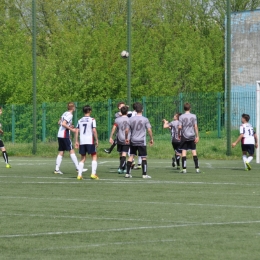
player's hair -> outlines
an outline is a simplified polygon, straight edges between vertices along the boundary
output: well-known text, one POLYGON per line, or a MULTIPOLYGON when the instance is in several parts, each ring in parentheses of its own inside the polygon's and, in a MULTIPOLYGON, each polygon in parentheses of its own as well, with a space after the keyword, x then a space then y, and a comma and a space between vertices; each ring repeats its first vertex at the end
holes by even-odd
POLYGON ((242 114, 242 118, 244 118, 248 123, 250 119, 250 116, 247 114, 242 114))
POLYGON ((119 106, 123 104, 124 106, 125 104, 125 102, 122 102, 122 101, 118 103, 117 106, 119 109, 119 106))
POLYGON ((92 111, 92 110, 91 106, 87 105, 86 104, 83 108, 83 113, 86 114, 92 111))
POLYGON ((72 102, 69 102, 67 105, 68 110, 73 110, 75 106, 76 105, 72 102))
POLYGON ((191 109, 191 105, 189 103, 185 103, 184 106, 184 111, 189 111, 191 109))
POLYGON ((138 104, 142 104, 139 102, 135 102, 133 105, 133 109, 136 110, 136 105, 138 104))
POLYGON ((141 103, 137 102, 135 106, 135 109, 137 113, 141 113, 143 109, 143 107, 141 103))
POLYGON ((122 106, 120 110, 122 115, 127 115, 128 109, 128 107, 124 106, 123 107, 122 106))
POLYGON ((177 118, 177 120, 179 120, 179 117, 183 114, 181 113, 177 113, 175 114, 177 118))

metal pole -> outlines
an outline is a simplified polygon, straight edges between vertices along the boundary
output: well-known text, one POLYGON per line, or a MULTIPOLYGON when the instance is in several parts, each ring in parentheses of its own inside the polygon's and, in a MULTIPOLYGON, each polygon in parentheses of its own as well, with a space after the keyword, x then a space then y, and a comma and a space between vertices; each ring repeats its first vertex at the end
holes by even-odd
POLYGON ((36 83, 36 59, 36 0, 32 0, 32 55, 33 65, 32 63, 33 69, 32 67, 33 85, 33 146, 32 153, 35 154, 36 154, 37 150, 37 133, 36 126, 37 118, 36 120, 37 112, 36 114, 37 110, 36 91, 37 90, 36 83))
POLYGON ((231 154, 231 11, 230 0, 227 0, 226 5, 226 56, 226 107, 227 119, 226 123, 227 135, 227 155, 230 156, 231 154))
POLYGON ((127 59, 127 103, 130 107, 131 105, 131 59, 132 55, 131 48, 131 11, 131 0, 128 0, 127 5, 127 47, 129 55, 129 56, 127 59))

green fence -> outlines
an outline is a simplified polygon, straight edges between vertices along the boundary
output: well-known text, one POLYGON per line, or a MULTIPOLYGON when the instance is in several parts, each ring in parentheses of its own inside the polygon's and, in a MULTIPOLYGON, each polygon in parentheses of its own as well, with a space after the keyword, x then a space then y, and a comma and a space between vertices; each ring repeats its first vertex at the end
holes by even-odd
MULTIPOLYGON (((156 139, 162 139, 169 138, 169 132, 162 127, 162 119, 171 120, 174 112, 183 112, 183 104, 188 101, 192 106, 192 112, 196 114, 198 119, 198 124, 201 137, 214 138, 218 138, 222 137, 225 131, 225 100, 224 93, 182 93, 177 96, 171 97, 144 97, 132 100, 132 103, 137 101, 142 103, 144 108, 144 115, 148 117, 151 123, 154 135, 156 139)), ((4 137, 4 141, 17 142, 32 142, 32 135, 33 131, 32 120, 32 105, 3 105, 4 112, 0 119, 5 132, 4 137)), ((44 103, 37 106, 37 140, 45 142, 55 141, 58 129, 58 121, 62 113, 67 110, 67 103, 44 103)), ((110 133, 111 127, 114 121, 114 115, 117 111, 117 103, 123 100, 115 100, 109 99, 103 102, 76 102, 77 109, 74 114, 74 124, 76 125, 77 120, 83 116, 82 107, 87 104, 91 105, 93 110, 92 115, 97 121, 97 128, 100 140, 107 140, 110 133)), ((232 103, 234 104, 238 101, 241 107, 254 107, 255 101, 255 95, 240 94, 233 95, 232 103)), ((235 109, 232 111, 238 115, 231 117, 235 120, 232 124, 238 127, 240 122, 240 109, 235 109)))

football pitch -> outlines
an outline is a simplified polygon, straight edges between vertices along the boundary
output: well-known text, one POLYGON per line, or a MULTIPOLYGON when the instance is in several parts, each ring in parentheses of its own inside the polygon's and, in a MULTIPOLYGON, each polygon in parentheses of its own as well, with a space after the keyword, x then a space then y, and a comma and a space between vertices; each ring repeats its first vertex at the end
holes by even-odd
POLYGON ((61 168, 63 175, 54 175, 53 172, 56 158, 29 158, 10 157, 11 169, 6 169, 2 159, 0 163, 1 211, 0 216, 0 259, 130 259, 237 259, 259 259, 260 227, 260 165, 253 162, 251 171, 244 171, 242 161, 200 160, 201 173, 196 175, 192 159, 188 159, 187 174, 181 174, 171 166, 171 160, 148 159, 148 173, 153 179, 141 179, 141 170, 132 171, 133 178, 127 179, 122 175, 117 173, 118 159, 99 159, 97 172, 101 180, 90 180, 91 167, 89 158, 84 166, 90 170, 83 174, 84 180, 78 181, 74 166, 68 157, 63 160, 61 168))

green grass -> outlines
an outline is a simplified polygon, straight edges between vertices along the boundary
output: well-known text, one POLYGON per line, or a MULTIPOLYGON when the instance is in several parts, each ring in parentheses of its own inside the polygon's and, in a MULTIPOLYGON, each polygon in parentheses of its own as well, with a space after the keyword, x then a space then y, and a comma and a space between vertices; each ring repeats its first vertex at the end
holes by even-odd
MULTIPOLYGON (((199 143, 197 145, 197 150, 199 158, 216 159, 223 159, 228 160, 241 158, 241 150, 240 145, 237 145, 235 149, 232 149, 232 156, 227 156, 226 154, 227 148, 226 139, 222 138, 218 139, 214 138, 210 139, 205 138, 201 138, 199 143)), ((148 150, 149 158, 153 158, 162 159, 171 158, 173 154, 173 149, 171 143, 170 138, 167 134, 168 138, 167 140, 155 140, 155 144, 151 147, 148 146, 148 150)), ((14 143, 16 144, 9 143, 5 143, 5 145, 9 155, 14 156, 32 156, 32 144, 28 144, 14 143)), ((45 157, 53 157, 57 156, 57 149, 58 147, 57 142, 49 142, 45 143, 37 143, 37 155, 45 157)), ((108 155, 102 149, 110 147, 109 143, 104 141, 100 141, 98 149, 98 156, 104 158, 117 158, 116 147, 112 154, 108 155)), ((236 137, 233 138, 235 141, 236 137)))
POLYGON ((133 179, 127 179, 116 173, 118 160, 105 158, 99 159, 98 170, 100 181, 89 180, 90 160, 84 165, 89 169, 83 181, 77 181, 75 169, 69 158, 64 159, 61 169, 65 175, 53 175, 55 158, 27 157, 11 157, 11 169, 4 168, 4 163, 0 160, 1 216, 0 229, 0 259, 138 259, 203 259, 207 260, 220 259, 259 259, 260 219, 259 192, 260 180, 259 174, 260 166, 252 162, 252 171, 244 172, 241 160, 200 160, 201 174, 195 174, 193 160, 188 160, 188 174, 181 174, 172 168, 170 160, 160 159, 148 159, 148 170, 153 179, 142 179, 140 170, 132 171, 133 179))

